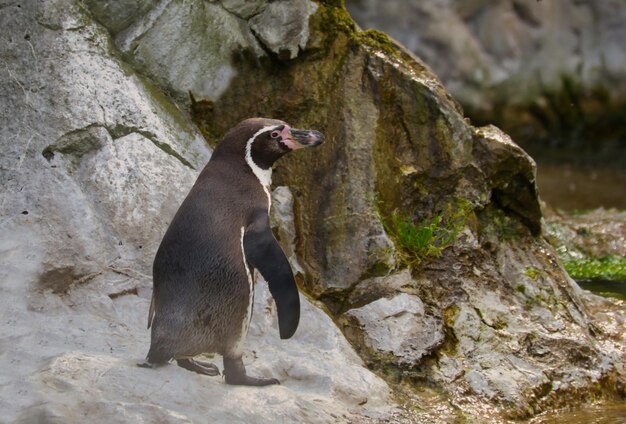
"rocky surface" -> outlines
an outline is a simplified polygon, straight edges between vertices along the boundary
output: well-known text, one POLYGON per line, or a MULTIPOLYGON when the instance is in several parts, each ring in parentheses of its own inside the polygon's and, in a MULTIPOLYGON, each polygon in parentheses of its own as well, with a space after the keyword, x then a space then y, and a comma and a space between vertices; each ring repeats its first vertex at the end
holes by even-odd
POLYGON ((336 2, 259 2, 219 1, 105 2, 58 0, 38 3, 12 3, 0 9, 3 43, 0 47, 3 111, 0 118, 2 200, 0 230, 1 314, 8 330, 0 335, 2 375, 0 398, 3 420, 14 421, 104 422, 125 421, 203 422, 209 412, 216 421, 359 422, 374 420, 428 422, 530 416, 550 407, 580 402, 582 393, 604 398, 624 394, 624 314, 619 305, 585 294, 566 275, 542 236, 533 162, 496 127, 472 128, 437 78, 417 59, 379 33, 359 33, 345 11, 336 2), (251 372, 279 377, 283 385, 259 389, 225 386, 219 378, 202 378, 171 365, 154 371, 135 367, 149 347, 145 323, 150 295, 150 265, 161 235, 210 153, 198 129, 212 144, 237 121, 250 116, 278 117, 295 125, 321 129, 328 139, 323 148, 285 158, 275 172, 275 193, 273 225, 290 258, 305 293, 301 327, 292 341, 278 341, 273 308, 263 283, 259 283, 245 361, 251 372), (398 208, 420 219, 434 215, 458 198, 471 205, 465 227, 452 247, 410 271, 394 260, 392 241, 381 222, 398 208), (365 361, 365 366, 336 325, 336 321, 365 361))
POLYGON ((375 351, 374 355, 390 355, 390 361, 402 365, 413 365, 419 363, 422 358, 444 342, 444 335, 441 317, 426 315, 424 305, 419 297, 405 293, 400 293, 390 298, 382 297, 361 307, 348 310, 345 314, 347 319, 351 319, 355 321, 353 325, 358 327, 362 330, 364 339, 362 345, 369 347, 375 351))
POLYGON ((600 258, 608 256, 626 257, 626 212, 614 209, 605 210, 601 208, 583 213, 574 214, 547 208, 546 213, 547 234, 558 251, 574 259, 581 258, 600 258))
POLYGON ((626 13, 626 4, 618 0, 600 2, 587 0, 545 1, 504 0, 493 2, 483 0, 459 2, 432 0, 418 2, 366 0, 347 0, 346 5, 354 19, 364 28, 374 28, 388 33, 424 60, 442 80, 475 122, 495 123, 534 153, 541 154, 540 145, 572 146, 577 155, 582 145, 591 157, 604 156, 603 160, 623 164, 626 156, 623 141, 626 135, 622 121, 626 107, 626 50, 622 47, 626 29, 623 24, 626 13))
MULTIPOLYGON (((244 359, 250 374, 278 377, 282 385, 263 390, 225 385, 221 377, 210 378, 191 373, 173 365, 152 370, 135 366, 144 358, 149 342, 149 333, 145 327, 151 284, 151 278, 110 273, 101 276, 61 297, 49 291, 30 294, 25 306, 17 304, 18 296, 4 296, 4 302, 12 301, 15 305, 5 316, 11 330, 10 348, 4 338, 4 362, 12 368, 3 372, 2 403, 3 419, 7 422, 84 422, 86 416, 93 423, 127 422, 132 421, 178 423, 205 422, 209 413, 213 422, 244 423, 261 420, 281 419, 287 422, 308 422, 323 423, 357 421, 389 415, 389 389, 382 380, 362 367, 359 358, 327 315, 304 299, 302 313, 304 318, 296 336, 287 342, 280 342, 273 303, 264 282, 259 281, 256 291, 253 322, 248 338, 244 359), (124 286, 129 293, 119 294, 124 286)), ((221 357, 213 358, 221 369, 221 357)))
MULTIPOLYGON (((0 407, 3 422, 85 422, 103 423, 120 422, 205 422, 208 414, 217 422, 285 421, 292 422, 326 422, 357 421, 391 413, 388 385, 368 370, 327 314, 303 298, 303 318, 296 337, 284 343, 279 340, 274 308, 263 281, 258 284, 254 319, 244 360, 253 374, 278 376, 283 385, 263 390, 226 386, 220 378, 203 378, 173 365, 152 371, 137 367, 150 346, 146 324, 151 288, 151 262, 165 228, 210 155, 210 149, 190 120, 146 78, 132 69, 113 48, 111 36, 79 1, 13 3, 0 8, 0 24, 3 28, 2 59, 1 169, 0 276, 2 331, 0 338, 0 407)), ((282 221, 287 222, 292 213, 289 190, 277 189, 276 201, 282 221)), ((288 246, 293 236, 286 223, 283 241, 288 246)), ((125 23, 107 16, 118 31, 125 23)), ((115 13, 116 2, 112 2, 101 10, 115 13)))
POLYGON ((599 82, 610 85, 615 94, 626 94, 625 75, 626 53, 622 46, 626 30, 622 23, 626 14, 625 4, 619 0, 602 2, 569 0, 560 2, 507 0, 495 2, 481 1, 462 2, 430 1, 406 3, 400 0, 384 1, 384 8, 379 0, 347 0, 346 5, 352 16, 364 28, 375 28, 386 32, 406 46, 429 64, 455 96, 465 104, 481 108, 497 99, 536 96, 542 87, 555 87, 560 85, 562 74, 577 76, 583 85, 592 86, 599 82))

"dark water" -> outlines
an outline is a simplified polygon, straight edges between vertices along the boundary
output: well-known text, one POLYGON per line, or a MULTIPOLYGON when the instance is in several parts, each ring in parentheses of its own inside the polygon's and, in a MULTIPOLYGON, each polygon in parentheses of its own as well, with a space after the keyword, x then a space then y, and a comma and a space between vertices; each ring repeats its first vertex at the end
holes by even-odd
POLYGON ((626 424, 626 401, 615 401, 596 405, 589 406, 578 410, 566 412, 551 413, 536 418, 530 421, 531 424, 626 424))
MULTIPOLYGON (((549 161, 542 160, 540 155, 538 162, 537 183, 541 199, 552 207, 568 212, 577 211, 586 211, 601 208, 607 209, 626 210, 626 165, 622 167, 613 162, 608 166, 602 166, 601 161, 593 160, 591 164, 571 163, 555 161, 553 156, 549 161)), ((611 297, 626 301, 626 281, 620 282, 597 280, 577 281, 582 288, 593 292, 599 295, 611 297)), ((611 211, 606 211, 603 220, 610 215, 611 211)))
POLYGON ((626 301, 626 282, 618 282, 599 280, 593 280, 589 281, 577 281, 578 285, 582 288, 590 291, 594 293, 602 296, 611 297, 626 301))
POLYGON ((558 164, 538 162, 537 183, 541 199, 553 207, 566 211, 595 209, 601 207, 606 209, 613 208, 624 210, 626 206, 626 166, 622 167, 615 166, 605 167, 598 165, 576 165, 565 163, 558 164))

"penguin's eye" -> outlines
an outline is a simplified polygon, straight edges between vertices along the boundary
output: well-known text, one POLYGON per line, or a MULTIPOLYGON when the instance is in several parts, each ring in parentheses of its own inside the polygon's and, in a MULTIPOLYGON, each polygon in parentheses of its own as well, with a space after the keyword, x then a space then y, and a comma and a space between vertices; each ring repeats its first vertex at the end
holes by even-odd
POLYGON ((274 131, 271 133, 271 137, 274 139, 278 138, 280 136, 280 132, 278 131, 274 131))

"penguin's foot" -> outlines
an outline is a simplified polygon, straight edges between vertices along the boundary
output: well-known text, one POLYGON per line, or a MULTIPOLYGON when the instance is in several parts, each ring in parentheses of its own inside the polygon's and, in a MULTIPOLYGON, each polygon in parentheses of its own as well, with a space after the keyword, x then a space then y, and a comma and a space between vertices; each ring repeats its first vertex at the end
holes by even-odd
POLYGON ((232 385, 264 386, 278 384, 280 384, 279 380, 272 378, 266 378, 252 377, 247 375, 243 362, 241 357, 235 358, 231 358, 223 357, 224 365, 224 369, 223 373, 226 383, 232 385))
POLYGON ((215 376, 220 374, 217 366, 212 363, 200 361, 195 360, 191 358, 185 359, 177 359, 177 364, 183 368, 201 374, 211 376, 215 376))

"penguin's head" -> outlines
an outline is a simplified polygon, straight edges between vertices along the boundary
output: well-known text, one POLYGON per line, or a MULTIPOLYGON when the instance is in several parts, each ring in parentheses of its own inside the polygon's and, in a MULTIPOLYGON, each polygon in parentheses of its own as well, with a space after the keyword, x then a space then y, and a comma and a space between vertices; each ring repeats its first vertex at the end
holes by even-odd
POLYGON ((295 129, 283 121, 263 118, 252 118, 241 122, 228 133, 224 140, 220 145, 228 143, 232 146, 237 145, 243 149, 247 161, 252 163, 263 170, 270 169, 274 162, 287 153, 305 147, 312 147, 320 145, 324 141, 324 137, 320 131, 295 129))
POLYGON ((244 121, 244 123, 251 121, 252 130, 255 131, 248 140, 246 146, 246 153, 251 156, 252 161, 262 169, 269 169, 275 161, 284 155, 292 151, 305 147, 311 147, 319 145, 324 141, 324 137, 320 132, 313 130, 303 130, 292 128, 285 122, 276 120, 252 118, 254 119, 244 121))

